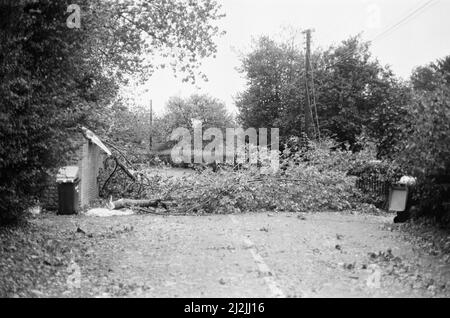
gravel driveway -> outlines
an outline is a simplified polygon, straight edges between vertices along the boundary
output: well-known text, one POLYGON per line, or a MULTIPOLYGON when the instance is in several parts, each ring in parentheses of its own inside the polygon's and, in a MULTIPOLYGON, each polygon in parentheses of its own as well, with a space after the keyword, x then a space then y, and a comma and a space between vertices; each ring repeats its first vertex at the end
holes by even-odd
MULTIPOLYGON (((12 282, 14 274, 3 268, 4 284, 3 289, 7 296, 120 297, 353 297, 449 297, 450 266, 439 257, 429 255, 412 244, 407 235, 392 224, 392 215, 369 215, 345 213, 278 214, 273 212, 256 214, 200 216, 173 216, 139 215, 103 218, 80 216, 69 217, 45 215, 32 220, 32 224, 47 235, 44 241, 57 241, 59 248, 51 250, 61 262, 45 261, 41 275, 51 270, 53 279, 45 281, 34 279, 12 282), (32 286, 26 285, 31 280, 32 286)), ((30 262, 42 262, 41 256, 50 253, 45 250, 30 262)), ((22 261, 9 255, 17 269, 22 261)))

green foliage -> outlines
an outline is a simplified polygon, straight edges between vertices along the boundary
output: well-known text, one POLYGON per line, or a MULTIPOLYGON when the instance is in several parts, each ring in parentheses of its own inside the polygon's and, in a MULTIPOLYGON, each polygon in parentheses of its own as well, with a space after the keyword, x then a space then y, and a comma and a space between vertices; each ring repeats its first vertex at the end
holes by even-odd
POLYGON ((418 91, 432 91, 438 88, 443 82, 449 84, 450 84, 450 56, 438 60, 425 66, 421 66, 416 68, 411 76, 411 82, 414 89, 418 91))
POLYGON ((323 211, 340 211, 350 209, 362 209, 366 206, 360 203, 361 195, 355 186, 355 177, 348 175, 345 170, 354 163, 366 160, 367 155, 357 155, 349 151, 338 150, 333 151, 326 147, 333 143, 328 141, 321 144, 313 144, 311 148, 301 160, 291 157, 280 163, 286 168, 275 173, 268 173, 258 167, 247 164, 237 171, 225 167, 217 173, 207 170, 200 173, 195 173, 179 178, 167 178, 148 173, 148 179, 144 183, 144 188, 131 193, 124 189, 131 189, 133 183, 123 175, 117 177, 105 195, 114 194, 115 198, 126 196, 130 198, 148 198, 174 201, 169 212, 187 214, 252 212, 259 211, 287 211, 300 212, 323 211))
MULTIPOLYGON (((320 130, 323 136, 331 137, 340 142, 350 144, 354 150, 359 150, 356 144, 360 134, 366 134, 376 139, 381 151, 391 147, 398 133, 395 126, 405 113, 405 108, 409 99, 407 86, 396 79, 390 70, 371 57, 368 43, 363 43, 358 37, 354 37, 324 51, 318 50, 312 53, 311 61, 314 72, 315 93, 320 130), (386 127, 389 127, 389 131, 385 136, 386 127)), ((301 49, 287 43, 280 43, 263 36, 256 43, 254 50, 243 59, 241 71, 247 76, 247 89, 237 97, 237 106, 240 111, 239 119, 245 127, 280 127, 280 137, 300 136, 304 129, 305 80, 305 58, 301 49)))
POLYGON ((195 95, 195 94, 186 99, 184 99, 177 97, 172 97, 166 105, 166 112, 163 120, 167 121, 171 131, 179 127, 184 127, 190 129, 194 128, 193 127, 192 119, 198 120, 202 125, 203 128, 214 128, 225 129, 230 127, 234 127, 233 118, 227 111, 224 103, 214 98, 207 95, 195 95))
POLYGON ((381 181, 385 181, 394 182, 398 181, 402 175, 400 167, 396 166, 391 162, 387 161, 381 161, 376 160, 370 161, 360 162, 356 164, 350 169, 348 173, 352 175, 358 176, 362 178, 368 178, 375 177, 381 181))
POLYGON ((304 98, 304 78, 301 72, 304 65, 304 57, 300 50, 292 45, 280 44, 267 37, 261 37, 255 44, 254 50, 242 59, 241 72, 247 76, 247 89, 237 97, 236 104, 239 110, 239 120, 244 127, 280 127, 280 136, 288 136, 293 135, 300 136, 302 127, 301 118, 303 111, 302 105, 304 98))
POLYGON ((155 120, 154 132, 155 140, 163 145, 160 150, 167 150, 173 146, 175 142, 170 140, 171 135, 174 130, 181 127, 189 129, 193 133, 194 124, 193 120, 201 123, 203 132, 209 128, 216 128, 221 129, 224 133, 226 128, 231 128, 235 126, 234 119, 228 112, 224 103, 208 95, 199 95, 195 94, 187 98, 172 97, 168 102, 165 108, 165 113, 160 117, 155 120))
POLYGON ((411 123, 405 132, 402 144, 402 150, 403 154, 400 158, 401 162, 407 165, 412 171, 420 176, 433 175, 446 175, 449 170, 450 140, 450 88, 448 84, 447 79, 450 73, 450 69, 434 74, 435 80, 435 87, 430 90, 424 88, 416 89, 414 98, 407 121, 411 123))
POLYGON ((450 89, 443 76, 439 85, 431 91, 421 90, 415 92, 415 99, 411 108, 409 121, 411 124, 409 129, 404 131, 404 137, 401 144, 402 150, 395 159, 413 175, 417 177, 419 182, 416 194, 416 199, 420 204, 423 212, 429 215, 442 217, 445 211, 444 206, 450 196, 450 89))
POLYGON ((220 33, 214 22, 221 17, 217 3, 211 0, 195 1, 155 1, 127 0, 123 1, 83 0, 76 2, 81 8, 81 29, 69 29, 66 25, 68 0, 39 0, 35 1, 2 2, 0 6, 0 156, 0 222, 10 220, 21 213, 38 193, 43 180, 49 171, 62 164, 74 148, 71 138, 80 132, 76 129, 82 125, 101 133, 109 119, 111 104, 116 98, 119 85, 125 83, 127 76, 135 75, 143 79, 149 76, 155 68, 163 66, 167 63, 187 80, 193 80, 198 74, 194 73, 202 58, 213 55, 217 47, 212 40, 220 33), (158 55, 167 58, 158 65, 153 64, 158 55))
POLYGON ((350 145, 348 144, 343 147, 338 145, 333 139, 324 139, 319 142, 309 142, 309 150, 302 156, 304 161, 306 161, 311 165, 315 166, 320 171, 337 171, 347 173, 356 167, 365 163, 375 158, 375 151, 373 145, 367 144, 363 150, 359 152, 354 152, 350 151, 350 145))
POLYGON ((91 76, 98 76, 98 85, 108 87, 108 80, 99 74, 95 68, 88 71, 79 64, 80 58, 77 41, 83 41, 83 33, 73 34, 59 21, 64 18, 67 2, 42 1, 37 3, 6 5, 0 9, 2 16, 2 36, 0 44, 0 76, 2 80, 0 86, 0 138, 1 142, 0 153, 0 222, 8 222, 21 213, 32 201, 33 196, 37 195, 42 181, 48 171, 62 162, 70 153, 72 146, 69 136, 74 135, 77 124, 96 126, 98 119, 94 110, 96 102, 93 97, 97 86, 87 82, 91 76))
POLYGON ((154 134, 155 128, 150 132, 150 113, 148 108, 134 105, 123 99, 118 99, 113 104, 108 111, 105 121, 105 129, 103 135, 103 140, 109 145, 112 150, 114 146, 119 151, 127 154, 127 158, 132 162, 137 164, 143 162, 148 157, 149 147, 149 139, 150 133, 154 134))
POLYGON ((215 22, 224 16, 220 11, 220 5, 214 0, 187 1, 181 0, 168 1, 164 0, 115 0, 111 1, 94 0, 82 7, 83 15, 82 26, 88 30, 90 35, 90 41, 99 58, 106 72, 120 78, 127 74, 136 77, 140 75, 143 80, 156 69, 168 66, 177 74, 181 75, 183 80, 194 82, 196 77, 205 75, 197 71, 203 58, 212 56, 216 53, 217 47, 214 40, 222 34, 215 22), (98 51, 95 44, 98 40, 103 43, 102 47, 98 51))

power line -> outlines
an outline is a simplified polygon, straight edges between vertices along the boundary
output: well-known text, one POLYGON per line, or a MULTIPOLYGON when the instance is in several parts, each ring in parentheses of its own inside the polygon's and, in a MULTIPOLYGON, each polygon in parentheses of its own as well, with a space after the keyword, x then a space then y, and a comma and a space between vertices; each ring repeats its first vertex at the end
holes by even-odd
MULTIPOLYGON (((412 11, 399 21, 392 25, 376 36, 369 42, 371 43, 384 37, 388 35, 400 27, 404 24, 410 21, 418 16, 423 12, 428 9, 440 0, 429 0, 412 11)), ((319 137, 320 140, 320 130, 318 117, 317 106, 315 97, 314 78, 314 73, 310 59, 308 59, 309 65, 311 71, 312 81, 312 85, 313 104, 315 112, 316 117, 316 121, 319 137)), ((344 53, 341 57, 340 60, 326 67, 329 68, 335 66, 347 60, 354 55, 355 51, 353 49, 349 48, 347 52, 344 51, 344 53)))
POLYGON ((403 24, 418 16, 418 15, 426 10, 436 3, 439 0, 430 0, 425 3, 421 5, 417 8, 412 11, 403 18, 399 20, 399 21, 392 25, 382 32, 373 38, 370 42, 373 42, 382 38, 386 36, 397 29, 403 24))
MULTIPOLYGON (((391 33, 400 27, 405 23, 417 17, 421 13, 435 5, 440 0, 430 0, 425 3, 414 9, 403 18, 397 22, 390 26, 379 34, 377 35, 371 40, 368 42, 372 43, 375 41, 379 40, 384 37, 391 33)), ((344 62, 350 58, 355 53, 352 49, 348 49, 348 51, 344 53, 340 60, 328 66, 327 68, 330 68, 344 62)))
MULTIPOLYGON (((371 40, 369 42, 373 42, 379 40, 384 37, 391 33, 397 29, 403 24, 407 22, 416 17, 425 10, 436 4, 440 0, 430 0, 425 3, 414 9, 406 16, 394 24, 390 26, 371 40)), ((355 50, 349 48, 344 51, 342 56, 340 56, 340 60, 327 66, 328 69, 342 63, 344 63, 355 54, 355 50)), ((303 75, 303 73, 299 75, 303 75)))

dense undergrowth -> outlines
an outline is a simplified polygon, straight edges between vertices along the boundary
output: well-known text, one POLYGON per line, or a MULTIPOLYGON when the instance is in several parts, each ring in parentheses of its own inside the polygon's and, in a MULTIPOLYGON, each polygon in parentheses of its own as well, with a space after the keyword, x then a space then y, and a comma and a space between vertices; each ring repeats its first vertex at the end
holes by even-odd
MULTIPOLYGON (((142 182, 134 182, 122 172, 115 173, 108 182, 102 193, 105 197, 143 199, 159 199, 172 202, 168 212, 189 214, 250 212, 261 211, 291 211, 298 212, 321 211, 337 211, 370 208, 362 193, 355 186, 356 177, 348 174, 350 169, 367 161, 374 156, 368 150, 355 153, 348 150, 335 149, 332 142, 327 140, 319 143, 310 143, 305 151, 284 150, 278 171, 268 172, 254 165, 246 164, 240 165, 238 170, 228 166, 222 166, 217 172, 207 169, 178 178, 165 177, 158 175, 148 175, 144 168, 137 174, 142 182)), ((103 174, 101 178, 104 183, 114 170, 110 166, 103 174)))

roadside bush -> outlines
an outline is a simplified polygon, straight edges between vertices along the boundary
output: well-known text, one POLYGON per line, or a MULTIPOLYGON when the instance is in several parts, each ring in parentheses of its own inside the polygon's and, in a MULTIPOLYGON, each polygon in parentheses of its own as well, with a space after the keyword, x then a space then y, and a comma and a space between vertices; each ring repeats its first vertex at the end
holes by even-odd
POLYGON ((98 121, 98 115, 101 111, 97 90, 107 88, 109 82, 100 71, 85 64, 92 59, 80 59, 82 51, 78 46, 89 32, 67 32, 67 28, 60 20, 66 12, 68 1, 3 1, 0 5, 0 79, 0 224, 13 222, 31 205, 41 189, 49 171, 61 165, 73 148, 69 138, 78 132, 77 125, 95 126, 98 121), (97 85, 87 85, 85 80, 95 78, 97 85))
POLYGON ((357 152, 350 151, 351 146, 349 144, 340 146, 332 139, 326 139, 319 142, 310 142, 309 150, 304 156, 306 161, 311 165, 315 166, 321 171, 338 171, 346 173, 359 166, 366 164, 366 163, 374 160, 376 155, 375 150, 371 144, 366 144, 362 150, 357 152))
POLYGON ((403 166, 412 175, 418 178, 418 183, 415 193, 415 199, 419 204, 422 214, 442 219, 449 216, 447 210, 450 194, 450 88, 443 78, 441 82, 433 91, 422 91, 416 92, 416 96, 411 108, 410 116, 407 120, 412 123, 411 128, 405 132, 402 145, 402 150, 397 157, 397 162, 403 166))

